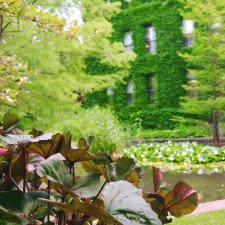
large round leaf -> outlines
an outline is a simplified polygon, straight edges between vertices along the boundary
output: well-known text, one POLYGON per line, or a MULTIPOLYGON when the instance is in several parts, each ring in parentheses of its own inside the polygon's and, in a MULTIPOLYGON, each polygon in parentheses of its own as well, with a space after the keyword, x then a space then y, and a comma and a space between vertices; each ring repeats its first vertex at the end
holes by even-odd
POLYGON ((42 135, 34 138, 33 139, 32 135, 18 135, 6 134, 5 136, 1 135, 0 136, 0 137, 6 144, 13 145, 25 144, 29 143, 33 143, 45 140, 48 140, 52 138, 53 134, 51 133, 46 133, 42 135))
POLYGON ((145 201, 142 197, 142 193, 141 189, 136 189, 133 185, 126 181, 118 181, 116 182, 112 182, 107 185, 103 191, 104 209, 112 215, 119 220, 123 221, 122 224, 139 224, 158 225, 162 224, 157 215, 151 208, 149 204, 145 202, 145 201))
POLYGON ((40 191, 30 192, 23 194, 21 191, 17 190, 15 191, 5 192, 1 192, 0 195, 0 206, 1 210, 6 211, 6 212, 9 211, 14 214, 18 216, 22 215, 20 214, 22 213, 28 216, 37 208, 40 202, 41 201, 37 199, 40 198, 47 198, 47 193, 40 191))
POLYGON ((81 197, 86 198, 96 196, 101 187, 101 183, 100 178, 97 174, 93 173, 91 173, 84 177, 77 180, 75 185, 73 186, 71 190, 76 194, 81 197))
POLYGON ((41 177, 42 177, 46 176, 47 178, 48 179, 62 184, 66 186, 67 187, 69 187, 70 181, 70 176, 69 171, 62 160, 64 158, 59 154, 57 154, 52 156, 40 163, 37 169, 37 174, 41 177))

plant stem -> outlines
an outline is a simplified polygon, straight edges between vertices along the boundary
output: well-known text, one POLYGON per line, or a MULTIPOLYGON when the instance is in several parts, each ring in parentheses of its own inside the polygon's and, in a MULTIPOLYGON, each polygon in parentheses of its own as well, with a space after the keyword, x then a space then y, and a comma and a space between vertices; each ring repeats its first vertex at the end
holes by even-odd
POLYGON ((8 174, 7 175, 9 178, 14 184, 19 191, 20 189, 14 179, 8 174))
MULTIPOLYGON (((48 198, 50 201, 50 180, 48 180, 48 198)), ((50 214, 49 212, 47 218, 48 221, 48 225, 50 225, 50 214)), ((50 207, 50 205, 48 202, 48 207, 50 207)))
POLYGON ((26 150, 22 149, 23 161, 23 193, 27 192, 26 191, 26 185, 25 187, 26 183, 26 164, 25 160, 26 162, 25 155, 25 151, 26 150))
MULTIPOLYGON (((108 181, 105 181, 98 193, 93 200, 92 203, 96 202, 95 201, 98 197, 103 189, 107 182, 108 181)), ((81 223, 81 225, 83 225, 85 221, 89 216, 86 215, 81 223)))
POLYGON ((73 163, 73 187, 75 183, 75 163, 73 163))
POLYGON ((26 185, 28 192, 30 191, 29 186, 27 180, 28 179, 25 179, 26 185))
POLYGON ((93 201, 91 202, 94 203, 95 201, 98 197, 103 189, 107 182, 108 181, 105 181, 98 193, 95 197, 93 201))

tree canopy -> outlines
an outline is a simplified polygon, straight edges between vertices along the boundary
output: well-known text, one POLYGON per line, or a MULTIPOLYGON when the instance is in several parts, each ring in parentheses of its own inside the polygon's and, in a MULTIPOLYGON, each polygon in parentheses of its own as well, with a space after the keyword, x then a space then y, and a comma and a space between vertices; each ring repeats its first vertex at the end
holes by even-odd
POLYGON ((109 86, 114 86, 117 80, 122 81, 128 74, 130 66, 129 61, 133 60, 135 56, 133 52, 125 52, 122 42, 111 42, 110 40, 113 30, 110 20, 114 13, 118 12, 120 3, 114 3, 107 5, 103 0, 63 1, 50 0, 46 1, 39 0, 31 2, 21 1, 16 1, 0 1, 1 35, 1 94, 0 101, 3 106, 2 113, 9 106, 14 107, 13 111, 22 114, 38 118, 38 119, 44 127, 47 121, 57 119, 72 120, 72 118, 81 105, 77 101, 77 97, 91 91, 109 86), (112 72, 109 74, 98 75, 90 74, 86 71, 85 59, 88 57, 95 57, 99 59, 101 63, 112 68, 112 72), (79 9, 85 22, 79 26, 76 20, 70 21, 63 18, 68 14, 72 15, 75 7, 79 9))
POLYGON ((225 39, 224 35, 225 29, 225 9, 223 0, 179 0, 183 3, 184 7, 181 11, 182 17, 187 20, 194 20, 195 28, 192 34, 192 38, 194 39, 192 48, 190 53, 180 54, 188 64, 188 72, 193 74, 195 82, 191 85, 186 85, 183 87, 187 90, 195 90, 197 93, 195 99, 188 96, 184 98, 184 102, 181 103, 184 112, 202 115, 209 115, 213 121, 214 139, 214 143, 220 143, 219 132, 219 122, 222 120, 225 107, 225 67, 224 65, 225 57, 224 53, 225 49, 225 39))

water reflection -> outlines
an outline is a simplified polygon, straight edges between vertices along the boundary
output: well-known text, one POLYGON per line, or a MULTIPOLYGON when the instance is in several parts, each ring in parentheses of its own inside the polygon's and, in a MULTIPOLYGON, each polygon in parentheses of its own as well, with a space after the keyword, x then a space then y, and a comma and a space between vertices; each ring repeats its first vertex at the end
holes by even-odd
MULTIPOLYGON (((171 190, 178 181, 182 181, 188 183, 191 187, 197 191, 199 198, 199 203, 223 199, 225 199, 225 173, 224 168, 215 168, 211 169, 207 168, 199 168, 194 171, 190 169, 184 169, 183 171, 175 170, 166 171, 165 169, 160 169, 163 173, 163 181, 170 190, 171 190)), ((152 175, 152 171, 151 166, 143 166, 143 177, 141 180, 140 185, 144 191, 148 192, 152 192, 153 190, 152 175)))

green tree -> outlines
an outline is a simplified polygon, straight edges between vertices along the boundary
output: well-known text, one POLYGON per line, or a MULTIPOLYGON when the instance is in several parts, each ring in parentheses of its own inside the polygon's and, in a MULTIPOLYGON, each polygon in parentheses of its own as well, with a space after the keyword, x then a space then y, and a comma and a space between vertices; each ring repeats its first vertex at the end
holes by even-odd
MULTIPOLYGON (((123 44, 118 42, 111 43, 110 38, 113 31, 112 26, 109 20, 119 9, 120 3, 115 3, 107 5, 103 0, 88 1, 87 0, 70 2, 66 1, 35 1, 38 8, 42 7, 44 11, 55 13, 58 12, 60 18, 64 16, 67 12, 71 12, 76 6, 80 9, 85 22, 81 25, 77 26, 76 21, 72 21, 72 26, 67 25, 60 33, 43 31, 42 27, 36 26, 32 21, 20 20, 20 27, 23 32, 16 32, 13 36, 7 37, 5 43, 0 44, 2 51, 17 55, 22 60, 27 63, 30 70, 36 70, 40 75, 30 77, 29 82, 24 85, 23 89, 18 96, 17 107, 20 112, 27 112, 38 118, 38 119, 46 130, 45 124, 51 120, 58 119, 73 123, 74 117, 76 113, 80 108, 80 104, 76 102, 78 95, 95 90, 99 90, 108 86, 113 86, 117 80, 122 81, 124 77, 128 76, 130 67, 129 62, 134 59, 135 55, 124 51, 123 44), (100 75, 87 74, 86 70, 85 59, 88 57, 97 57, 104 65, 112 67, 112 73, 100 75)), ((11 25, 11 29, 17 29, 16 23, 11 25)))
POLYGON ((191 53, 180 54, 188 64, 188 71, 195 76, 196 83, 193 87, 186 85, 183 87, 187 90, 196 90, 197 94, 195 98, 191 98, 188 96, 184 97, 184 102, 181 103, 183 111, 192 114, 205 115, 209 115, 213 122, 213 143, 220 143, 219 122, 222 120, 225 107, 225 54, 224 56, 225 48, 225 38, 224 34, 225 30, 225 8, 223 0, 180 0, 184 7, 181 12, 183 19, 194 21, 195 27, 192 37, 194 39, 192 48, 191 49, 191 53))

